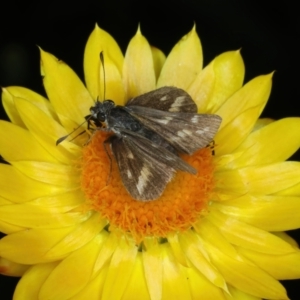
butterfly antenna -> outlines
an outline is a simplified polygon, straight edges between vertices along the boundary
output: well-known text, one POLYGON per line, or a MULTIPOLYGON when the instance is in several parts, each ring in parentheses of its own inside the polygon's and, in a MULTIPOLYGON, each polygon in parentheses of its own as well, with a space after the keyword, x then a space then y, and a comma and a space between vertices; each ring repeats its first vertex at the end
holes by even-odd
POLYGON ((103 90, 104 91, 103 94, 103 100, 105 100, 106 92, 106 77, 104 63, 104 55, 102 50, 100 53, 100 59, 103 72, 103 80, 104 78, 103 85, 104 85, 103 90))
MULTIPOLYGON (((76 131, 83 125, 87 122, 89 121, 92 116, 88 116, 90 117, 86 118, 84 122, 83 122, 71 132, 68 134, 60 138, 56 141, 56 146, 58 145, 66 139, 72 134, 76 131)), ((74 137, 72 140, 74 139, 85 132, 84 130, 83 132, 82 132, 74 137)))

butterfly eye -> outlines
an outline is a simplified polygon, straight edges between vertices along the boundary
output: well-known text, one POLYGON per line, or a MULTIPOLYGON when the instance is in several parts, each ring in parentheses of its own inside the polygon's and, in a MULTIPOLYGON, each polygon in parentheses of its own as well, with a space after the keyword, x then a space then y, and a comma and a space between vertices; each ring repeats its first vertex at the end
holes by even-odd
POLYGON ((101 122, 104 122, 106 120, 106 116, 104 112, 98 112, 97 115, 97 120, 101 122))

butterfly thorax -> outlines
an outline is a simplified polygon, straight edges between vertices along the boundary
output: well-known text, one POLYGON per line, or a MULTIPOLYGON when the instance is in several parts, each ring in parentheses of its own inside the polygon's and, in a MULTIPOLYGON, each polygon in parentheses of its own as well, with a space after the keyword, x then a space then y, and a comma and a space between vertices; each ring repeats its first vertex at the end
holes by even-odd
POLYGON ((112 130, 116 135, 120 137, 124 137, 124 132, 122 132, 124 129, 135 133, 153 142, 158 145, 163 147, 173 153, 177 153, 174 147, 156 132, 146 127, 139 121, 134 117, 127 112, 122 106, 116 106, 110 110, 107 116, 106 120, 107 128, 112 130))

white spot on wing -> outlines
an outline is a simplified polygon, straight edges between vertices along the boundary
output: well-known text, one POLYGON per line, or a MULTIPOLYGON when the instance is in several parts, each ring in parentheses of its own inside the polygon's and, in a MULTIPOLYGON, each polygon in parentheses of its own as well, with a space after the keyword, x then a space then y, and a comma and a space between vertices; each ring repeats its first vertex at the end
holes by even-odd
POLYGON ((169 123, 169 120, 165 119, 158 119, 157 121, 158 123, 165 124, 165 125, 169 123))
POLYGON ((180 131, 178 131, 177 134, 178 136, 183 138, 186 137, 186 133, 182 130, 180 131))
POLYGON ((185 129, 181 130, 186 134, 188 135, 192 135, 192 132, 189 130, 185 129))
POLYGON ((166 94, 165 97, 164 95, 161 99, 160 97, 160 101, 163 101, 168 100, 166 99, 168 98, 166 94))
POLYGON ((191 120, 192 123, 197 123, 199 118, 198 117, 196 114, 191 120))
POLYGON ((130 180, 132 177, 132 172, 131 174, 130 170, 127 170, 127 175, 130 180))
POLYGON ((174 118, 172 117, 166 117, 162 119, 157 119, 157 123, 158 122, 162 124, 166 124, 165 125, 169 123, 169 121, 170 121, 174 118))
POLYGON ((141 169, 141 174, 138 179, 137 188, 138 191, 141 196, 143 192, 148 181, 149 181, 151 173, 148 168, 147 166, 143 166, 142 171, 141 169))
POLYGON ((185 100, 186 96, 180 96, 176 98, 174 104, 178 104, 176 105, 180 104, 181 105, 185 100))
POLYGON ((126 156, 130 159, 134 159, 134 157, 132 153, 133 152, 129 152, 128 150, 128 155, 126 156))
POLYGON ((174 161, 174 158, 170 156, 166 156, 166 159, 169 161, 174 161))
POLYGON ((178 97, 177 97, 169 110, 171 112, 176 112, 180 111, 180 108, 185 101, 185 96, 180 96, 178 97))

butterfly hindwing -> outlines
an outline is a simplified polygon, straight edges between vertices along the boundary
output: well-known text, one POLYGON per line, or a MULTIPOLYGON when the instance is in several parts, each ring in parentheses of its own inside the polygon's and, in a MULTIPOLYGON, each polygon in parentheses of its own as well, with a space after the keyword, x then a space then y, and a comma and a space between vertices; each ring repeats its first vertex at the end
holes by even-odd
POLYGON ((143 152, 139 146, 131 138, 125 137, 120 138, 116 137, 111 142, 112 151, 116 159, 120 174, 125 187, 131 196, 135 199, 142 201, 147 201, 159 198, 167 185, 167 184, 172 178, 175 171, 173 167, 169 166, 158 160, 153 156, 143 152))

